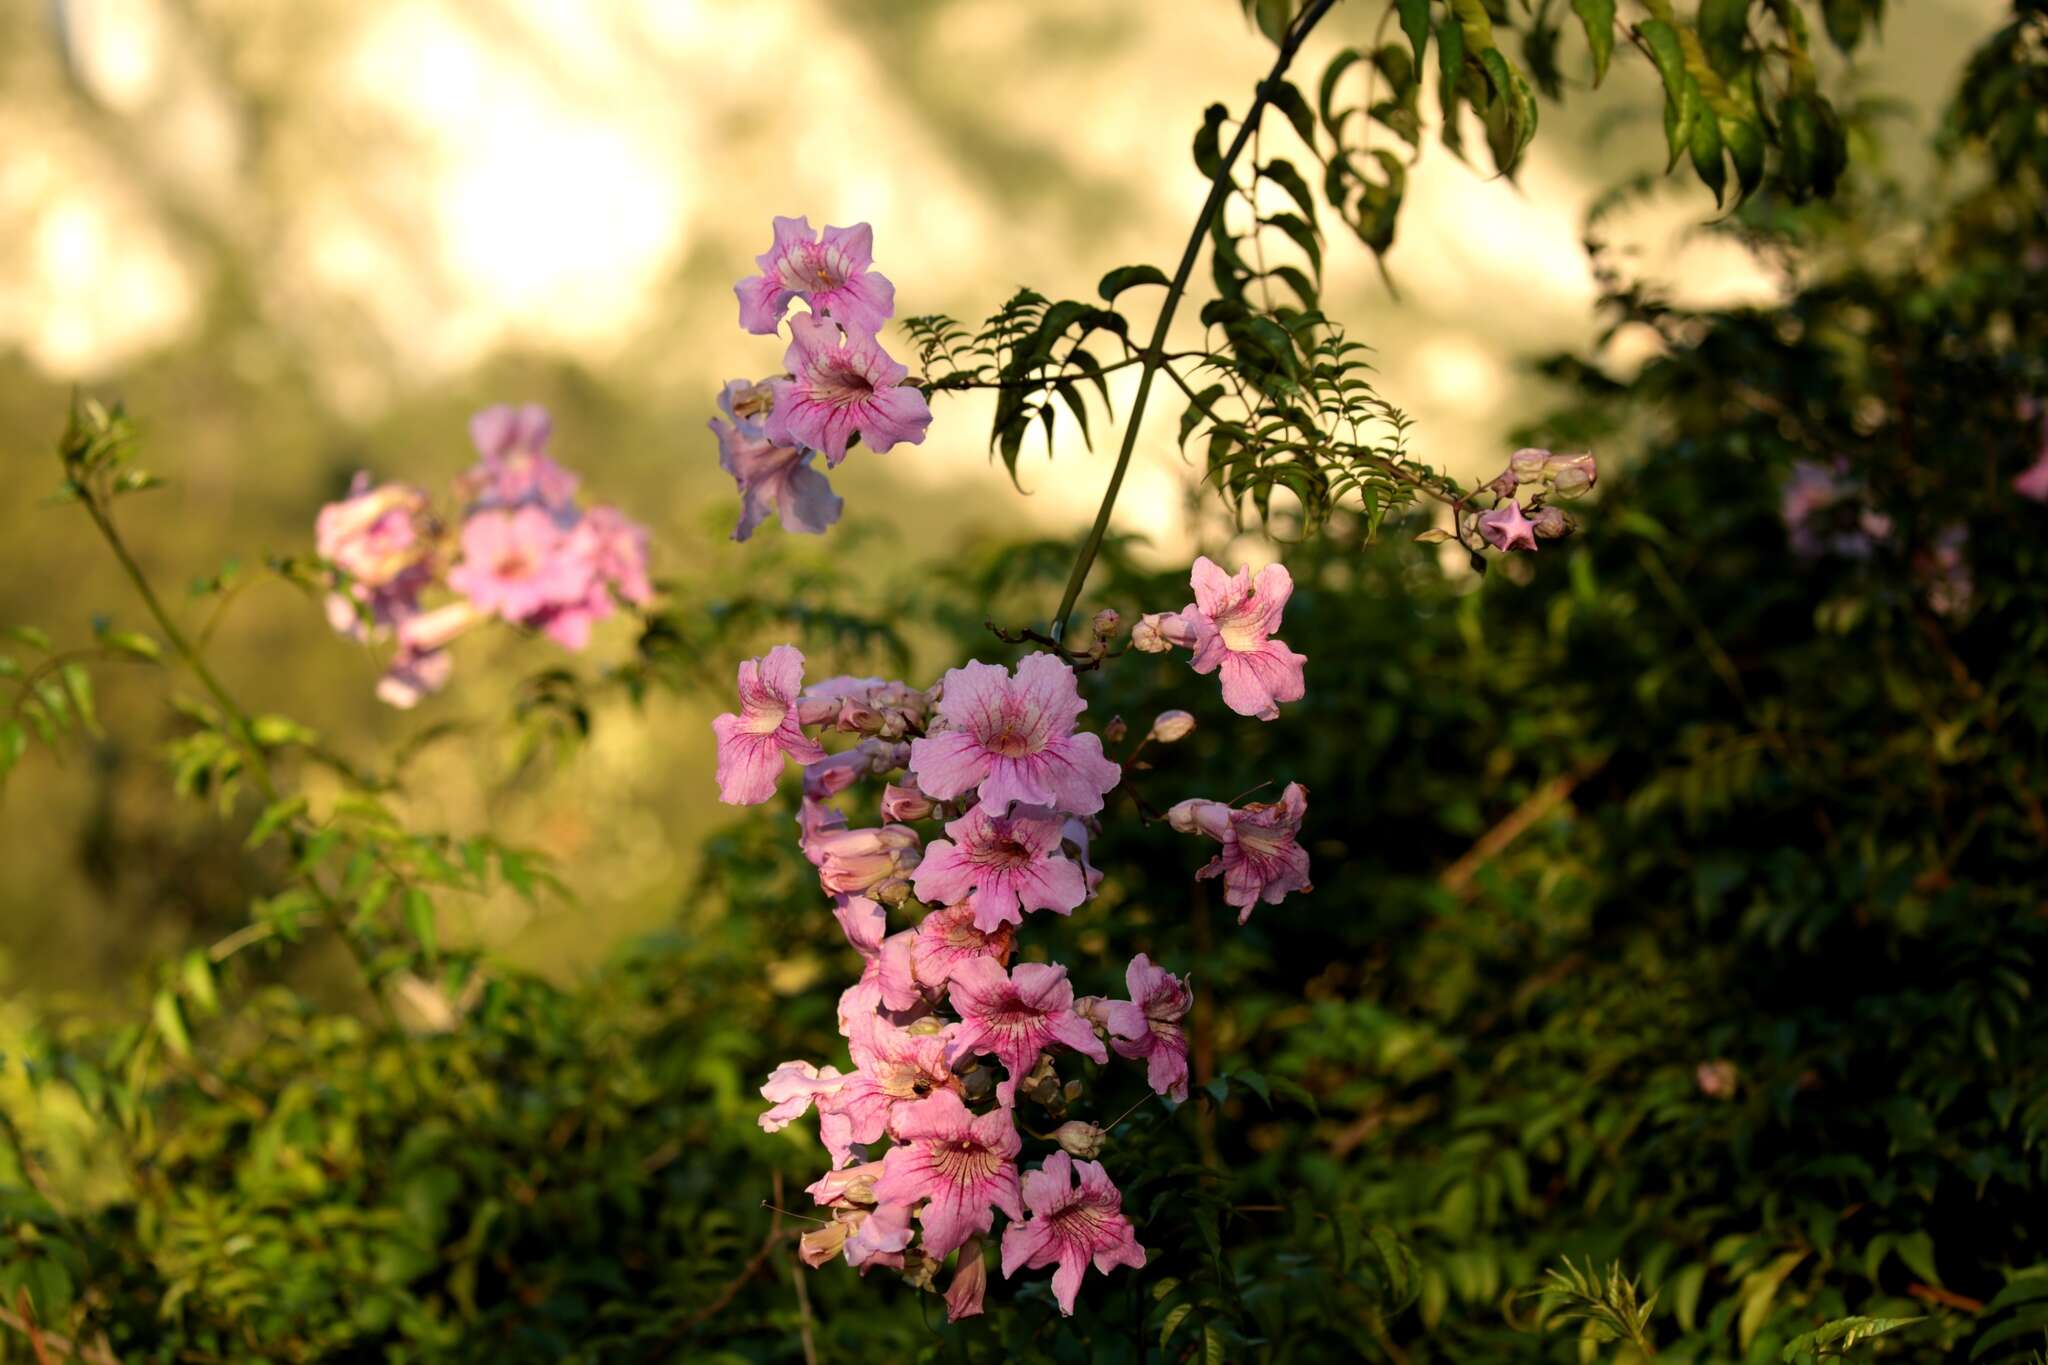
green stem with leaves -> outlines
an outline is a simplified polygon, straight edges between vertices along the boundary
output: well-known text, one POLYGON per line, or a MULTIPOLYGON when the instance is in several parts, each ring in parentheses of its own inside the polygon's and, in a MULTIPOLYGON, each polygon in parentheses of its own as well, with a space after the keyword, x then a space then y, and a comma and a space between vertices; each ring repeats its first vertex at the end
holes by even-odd
POLYGON ((1081 546, 1049 631, 1054 639, 1061 640, 1103 542, 1135 448, 1154 377, 1164 361, 1169 330, 1211 224, 1232 192, 1234 165, 1255 134, 1276 87, 1310 32, 1337 0, 1314 0, 1296 19, 1280 45, 1275 64, 1262 83, 1238 131, 1211 180, 1210 189, 1168 288, 1150 342, 1142 353, 1139 381, 1115 466, 1093 524, 1081 546))

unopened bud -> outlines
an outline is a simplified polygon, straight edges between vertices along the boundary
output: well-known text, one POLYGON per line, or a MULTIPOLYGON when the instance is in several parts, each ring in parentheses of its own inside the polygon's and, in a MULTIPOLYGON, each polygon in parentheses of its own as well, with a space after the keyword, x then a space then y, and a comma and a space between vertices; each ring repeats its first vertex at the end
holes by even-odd
POLYGON ((892 784, 886 785, 881 800, 880 812, 884 821, 899 823, 929 818, 934 808, 932 801, 914 783, 892 784))
POLYGON ((1511 466, 1482 487, 1484 491, 1491 492, 1500 500, 1514 497, 1519 484, 1518 477, 1511 466))
POLYGON ((1196 727, 1195 717, 1183 710, 1170 710, 1160 714, 1154 721, 1148 736, 1150 740, 1165 744, 1175 743, 1192 733, 1196 727))
POLYGON ((1571 535, 1576 528, 1574 520, 1561 509, 1553 506, 1545 506, 1538 511, 1531 521, 1536 536, 1541 539, 1559 539, 1571 535))
POLYGON ((1082 1159, 1093 1159, 1099 1154, 1105 1143, 1108 1134, 1094 1124, 1076 1120, 1063 1123, 1054 1130, 1052 1136, 1062 1150, 1071 1156, 1082 1159))
POLYGON ((1067 1082, 1062 1091, 1063 1097, 1068 1104, 1076 1102, 1084 1092, 1084 1085, 1080 1080, 1076 1079, 1067 1082))
POLYGON ((1507 473, 1518 482, 1536 482, 1542 479, 1546 463, 1552 458, 1548 450, 1537 448, 1523 448, 1515 452, 1511 457, 1507 473))
POLYGON ((1569 455, 1553 456, 1546 462, 1545 474, 1556 494, 1561 497, 1570 498, 1576 497, 1593 487, 1597 477, 1595 457, 1588 452, 1569 455))
POLYGON ((1105 742, 1112 745, 1121 743, 1127 733, 1128 728, 1126 722, 1118 715, 1112 718, 1104 728, 1103 737, 1105 742))
POLYGON ((1180 612, 1168 613, 1146 613, 1132 628, 1131 646, 1140 652, 1161 653, 1176 647, 1192 648, 1195 643, 1195 633, 1183 619, 1180 612))
POLYGON ((912 1287, 920 1290, 931 1289, 942 1262, 931 1257, 920 1248, 913 1246, 905 1248, 902 1254, 904 1261, 901 1272, 903 1280, 912 1287))
POLYGON ((840 1254, 852 1229, 844 1222, 835 1221, 804 1233, 799 1239, 799 1257, 808 1266, 814 1269, 822 1266, 840 1254))
POLYGON ((1105 608, 1095 614, 1091 624, 1096 639, 1106 642, 1114 639, 1121 629, 1121 615, 1113 609, 1105 608))
POLYGON ((927 1014, 913 1021, 904 1027, 904 1032, 913 1036, 932 1036, 942 1032, 947 1023, 934 1014, 927 1014))
POLYGON ((1109 1013, 1108 1009, 1109 1001, 1101 996, 1083 996, 1075 998, 1073 1005, 1074 1011, 1095 1025, 1106 1028, 1109 1013))

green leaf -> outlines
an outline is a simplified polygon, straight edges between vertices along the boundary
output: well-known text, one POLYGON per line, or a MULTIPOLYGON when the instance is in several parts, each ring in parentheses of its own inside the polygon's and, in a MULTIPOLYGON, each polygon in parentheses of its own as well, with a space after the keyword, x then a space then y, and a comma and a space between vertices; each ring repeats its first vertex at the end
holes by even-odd
POLYGON ((1280 186, 1301 209, 1305 218, 1312 224, 1317 220, 1316 200, 1310 187, 1291 162, 1277 157, 1258 169, 1258 174, 1280 186))
POLYGON ((24 625, 17 625, 5 628, 4 634, 41 652, 48 653, 52 648, 52 642, 47 633, 36 627, 24 625))
POLYGON ((1430 33, 1429 0, 1396 0, 1401 26, 1410 43, 1416 68, 1420 70, 1424 61, 1430 33))
POLYGON ((152 1020, 159 1034, 173 1053, 182 1058, 189 1058, 191 1051, 190 1035, 177 997, 167 989, 157 991, 152 1004, 152 1020))
POLYGON ((1722 140, 1736 171, 1739 199, 1747 199, 1762 182, 1765 168, 1765 141, 1760 127, 1753 120, 1724 118, 1719 121, 1722 140))
POLYGON ((154 639, 139 632, 110 630, 100 633, 99 640, 104 647, 147 661, 154 662, 161 660, 161 647, 154 639))
POLYGON ((1278 79, 1268 85, 1270 102, 1285 114, 1304 144, 1313 149, 1315 144, 1315 117, 1301 91, 1288 80, 1278 79))
POLYGON ((1202 128, 1196 134, 1193 145, 1193 159, 1199 171, 1212 180, 1218 176, 1223 168, 1220 144, 1220 128, 1229 115, 1225 105, 1218 103, 1206 107, 1202 128))
POLYGON ((1195 1308, 1192 1303, 1182 1303, 1170 1310, 1164 1319, 1159 1340, 1162 1352, 1175 1332, 1195 1308))
POLYGON ((1750 0, 1701 0, 1696 21, 1696 28, 1703 51, 1714 70, 1725 76, 1731 76, 1741 69, 1746 57, 1750 0))
POLYGON ((268 749, 291 744, 310 744, 316 741, 317 734, 289 717, 276 714, 264 714, 255 717, 251 723, 251 733, 258 744, 268 749))
POLYGON ((25 752, 27 744, 27 734, 22 724, 15 719, 0 721, 0 781, 4 779, 19 762, 25 752))
POLYGON ((1718 123, 1711 112, 1703 109, 1694 119, 1689 144, 1691 160, 1697 175, 1715 194, 1717 207, 1723 202, 1726 180, 1722 142, 1718 123))
POLYGON ((180 972, 185 995, 202 1015, 212 1017, 220 1013, 220 1005, 213 966, 204 950, 195 949, 186 953, 181 962, 180 972))
POLYGON ((1668 171, 1689 146, 1690 124, 1698 87, 1686 70, 1682 43, 1676 30, 1663 20, 1651 19, 1638 25, 1636 31, 1646 45, 1663 82, 1666 94, 1665 123, 1669 153, 1668 171))
POLYGON ((1278 44, 1284 41, 1294 13, 1294 0, 1253 0, 1254 18, 1261 32, 1271 41, 1278 44))
POLYGON ((1668 1283, 1673 1309, 1680 1325, 1688 1334, 1695 1329, 1698 1304, 1709 1268, 1704 1263, 1696 1263, 1677 1272, 1668 1283))
POLYGON ((258 817, 245 841, 245 848, 253 850, 269 840, 290 822, 307 811, 308 799, 300 794, 269 804, 258 817))
POLYGON ((1593 62, 1595 87, 1601 83, 1609 67, 1613 50, 1616 6, 1614 0, 1572 0, 1572 7, 1584 27, 1593 62))
POLYGON ((1104 275, 1098 286, 1098 294, 1106 302, 1113 302, 1119 294, 1130 288, 1145 285, 1169 286, 1171 282, 1169 277, 1156 266, 1141 264, 1120 267, 1113 269, 1104 275))
POLYGON ((1943 1285, 1935 1262, 1931 1236, 1923 1230, 1896 1238, 1894 1249, 1899 1258, 1926 1284, 1937 1287, 1943 1285))
POLYGON ((1895 1319, 1863 1316, 1853 1316, 1831 1321, 1817 1329, 1793 1338, 1779 1355, 1782 1362, 1796 1362, 1816 1358, 1845 1356, 1858 1343, 1925 1320, 1922 1316, 1895 1319))
POLYGON ((417 887, 407 889, 404 899, 403 913, 405 922, 430 964, 437 958, 437 928, 436 915, 431 899, 417 887))
POLYGON ((1354 48, 1346 47, 1338 52, 1326 66, 1319 87, 1319 108, 1324 127, 1341 143, 1342 139, 1341 128, 1348 111, 1341 115, 1333 108, 1336 88, 1348 68, 1362 59, 1363 54, 1354 48))

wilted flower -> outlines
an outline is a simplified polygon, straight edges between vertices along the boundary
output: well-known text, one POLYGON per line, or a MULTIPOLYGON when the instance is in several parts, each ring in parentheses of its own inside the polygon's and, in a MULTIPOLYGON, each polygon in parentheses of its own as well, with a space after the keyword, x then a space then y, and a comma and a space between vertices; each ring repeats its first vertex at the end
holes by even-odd
POLYGON ((1525 550, 1533 551, 1537 550, 1536 527, 1525 515, 1519 502, 1509 501, 1477 517, 1478 532, 1487 543, 1503 551, 1525 550))
POLYGON ((1099 1163, 1075 1160, 1063 1151, 1048 1156, 1041 1167, 1022 1178, 1023 1197, 1033 1216, 1006 1227, 1002 1240, 1003 1273, 1008 1278, 1017 1270, 1057 1265, 1051 1285, 1063 1315, 1071 1315, 1083 1276, 1090 1262, 1103 1274, 1120 1265, 1142 1268, 1146 1258, 1129 1222, 1121 1213, 1121 1195, 1099 1163))
POLYGON ((805 217, 774 217, 771 250, 756 258, 762 273, 739 282, 734 289, 740 304, 740 325, 749 332, 763 335, 774 334, 791 300, 802 297, 815 312, 828 313, 844 324, 877 332, 893 314, 893 284, 872 269, 872 229, 865 223, 846 228, 827 226, 819 239, 805 217))
MULTIPOLYGON (((1182 1102, 1188 1097, 1187 1037, 1182 1022, 1192 1005, 1192 995, 1185 981, 1153 965, 1147 955, 1140 953, 1128 963, 1126 979, 1130 1000, 1103 1002, 1103 1016, 1113 1049, 1123 1058, 1147 1061, 1148 1084, 1157 1093, 1182 1102)), ((1095 1153, 1075 1151, 1074 1156, 1091 1156, 1095 1153)))
POLYGON ((978 1053, 993 1053, 1005 1068, 1009 1078, 997 1088, 998 1099, 1006 1108, 1014 1102, 1016 1088, 1046 1047, 1061 1043, 1099 1062, 1107 1062, 1107 1051, 1090 1026, 1073 1009, 1073 992, 1064 966, 1023 963, 1007 974, 990 958, 963 961, 954 968, 950 983, 950 1000, 961 1019, 948 1049, 951 1060, 978 1053))
POLYGON ((722 801, 731 804, 758 804, 773 795, 785 754, 801 763, 816 762, 826 757, 824 750, 803 732, 794 713, 802 681, 804 655, 791 645, 777 645, 764 657, 741 662, 738 670, 739 714, 723 714, 712 722, 718 750, 717 780, 722 801))
POLYGON ((873 332, 857 330, 844 333, 833 321, 810 315, 791 319, 792 340, 784 362, 794 378, 774 381, 774 404, 763 426, 766 438, 780 445, 802 446, 825 453, 829 467, 841 462, 856 431, 869 448, 882 453, 898 443, 921 444, 932 419, 927 400, 917 388, 902 385, 908 369, 885 354, 873 332))
POLYGON ((951 1322, 982 1313, 987 1279, 987 1270, 981 1242, 978 1238, 972 1238, 961 1247, 954 1277, 944 1296, 947 1307, 947 1320, 951 1322))
POLYGON ((1293 588, 1291 576, 1282 564, 1267 565, 1254 580, 1248 566, 1231 576, 1204 555, 1195 561, 1190 578, 1197 601, 1183 611, 1183 621, 1198 635, 1191 666, 1202 675, 1221 670, 1222 694, 1227 705, 1238 714, 1269 720, 1278 717, 1278 703, 1301 699, 1305 695, 1304 658, 1273 637, 1293 588))
POLYGON ((1017 663, 1014 679, 1000 666, 974 662, 946 673, 937 712, 952 728, 912 741, 909 768, 922 791, 946 801, 980 787, 980 799, 994 815, 1006 812, 1013 801, 1079 814, 1094 813, 1120 778, 1120 767, 1104 758, 1098 736, 1074 732, 1075 721, 1087 704, 1081 700, 1072 667, 1051 654, 1033 654, 1017 663))
POLYGON ((920 1216, 926 1253, 939 1258, 992 1227, 992 1209, 999 1209, 1014 1220, 1023 1218, 1015 1158, 1022 1146, 1009 1112, 1001 1108, 977 1117, 969 1112, 958 1095, 946 1090, 907 1108, 896 1120, 896 1133, 904 1141, 888 1152, 874 1193, 881 1202, 911 1205, 924 1202, 920 1216))
POLYGON ((1308 854, 1296 842, 1306 808, 1306 790, 1299 783, 1289 783, 1278 803, 1250 803, 1236 810, 1218 802, 1196 799, 1178 803, 1167 812, 1170 825, 1183 833, 1201 833, 1222 842, 1222 852, 1196 874, 1198 879, 1224 876, 1226 903, 1240 908, 1239 923, 1245 923, 1257 902, 1277 904, 1290 892, 1310 890, 1308 854))
POLYGON ((912 881, 919 899, 947 905, 973 898, 974 922, 981 931, 992 932, 1004 923, 1021 923, 1023 911, 1044 909, 1067 915, 1088 897, 1081 869, 1062 854, 1063 817, 1041 807, 1017 806, 1006 816, 991 816, 980 803, 944 827, 949 839, 933 840, 912 881))

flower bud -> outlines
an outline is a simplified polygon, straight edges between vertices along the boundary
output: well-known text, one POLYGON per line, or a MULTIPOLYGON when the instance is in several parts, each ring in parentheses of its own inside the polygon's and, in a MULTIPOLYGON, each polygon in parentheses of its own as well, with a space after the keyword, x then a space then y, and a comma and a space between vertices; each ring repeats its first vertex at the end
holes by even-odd
POLYGON ((1519 482, 1537 482, 1542 481, 1546 464, 1552 457, 1548 450, 1536 448, 1523 448, 1515 452, 1511 457, 1507 473, 1519 482))
POLYGON ((796 710, 799 723, 804 726, 821 725, 835 722, 839 714, 840 704, 839 699, 828 697, 807 697, 799 697, 796 710))
POLYGON ((1106 1030, 1109 1014, 1108 1006, 1110 1002, 1106 998, 1098 996, 1082 996, 1076 998, 1073 1003, 1074 1011, 1098 1027, 1106 1030))
POLYGON ((1559 539, 1570 535, 1576 528, 1576 522, 1559 508, 1545 505, 1531 520, 1535 535, 1541 539, 1559 539))
POLYGON ((1071 1156, 1082 1159, 1093 1159, 1099 1154, 1105 1143, 1107 1135, 1102 1129, 1091 1123, 1077 1120, 1071 1120, 1058 1126, 1051 1134, 1062 1150, 1071 1156))
POLYGON ((933 1036, 943 1031, 947 1023, 935 1014, 926 1014, 904 1026, 904 1032, 912 1036, 933 1036))
POLYGON ((1078 1078, 1067 1082, 1062 1091, 1065 1102, 1070 1105, 1078 1101, 1084 1093, 1085 1086, 1078 1078))
POLYGON ((846 1222, 836 1221, 808 1231, 799 1238, 799 1258, 808 1266, 814 1269, 821 1267, 840 1254, 852 1229, 846 1222))
POLYGON ((1593 487, 1597 477, 1595 457, 1588 452, 1570 455, 1552 456, 1545 464, 1545 476, 1557 496, 1573 499, 1593 487))
POLYGON ((1482 491, 1491 492, 1498 499, 1504 500, 1514 497, 1520 481, 1511 467, 1498 475, 1492 480, 1482 486, 1482 491))
POLYGON ((1118 716, 1113 718, 1104 728, 1103 737, 1105 743, 1113 745, 1121 743, 1127 733, 1127 724, 1118 716))
POLYGON ((900 824, 872 828, 828 830, 813 836, 806 851, 819 868, 820 883, 828 894, 871 895, 884 901, 883 884, 898 880, 917 865, 921 856, 921 841, 916 831, 900 824))
POLYGON ((843 699, 836 714, 836 727, 843 732, 873 734, 883 726, 883 715, 860 698, 843 699))
POLYGON ((1175 743, 1184 738, 1196 728, 1195 717, 1183 710, 1169 710, 1156 717, 1148 736, 1150 740, 1165 744, 1175 743))
POLYGON ((1121 629, 1121 615, 1112 608, 1104 608, 1095 615, 1091 622, 1093 633, 1097 639, 1106 642, 1114 639, 1121 629))
POLYGON ((956 1270, 945 1296, 948 1322, 982 1314, 987 1278, 987 1268, 980 1239, 971 1237, 960 1249, 956 1270))
POLYGON ((833 1208, 870 1207, 875 1204, 873 1186, 882 1173, 883 1163, 877 1161, 829 1172, 806 1188, 816 1205, 833 1208))
POLYGON ((1702 1094, 1714 1099, 1728 1099, 1733 1097, 1738 1078, 1738 1073, 1734 1063, 1723 1058, 1699 1063, 1695 1075, 1696 1083, 1702 1094))
POLYGON ((894 823, 914 821, 930 817, 934 809, 933 802, 914 783, 898 784, 891 783, 885 786, 881 801, 880 812, 884 820, 894 823))
POLYGON ((1181 613, 1150 613, 1143 615, 1132 629, 1131 646, 1140 652, 1161 653, 1174 648, 1192 648, 1196 641, 1194 630, 1184 621, 1181 613))
POLYGON ((903 1280, 912 1287, 920 1290, 929 1289, 934 1282, 941 1265, 940 1261, 933 1259, 920 1248, 913 1246, 904 1249, 901 1273, 903 1280))

